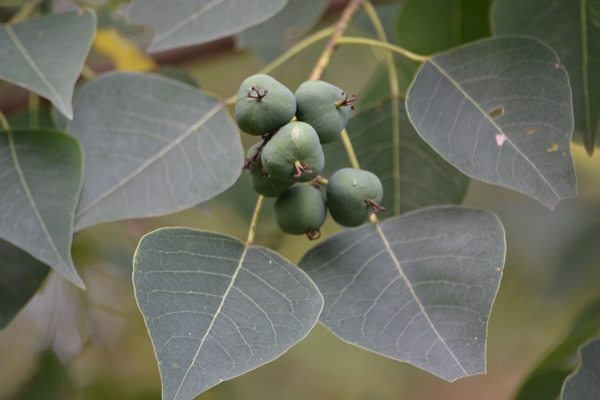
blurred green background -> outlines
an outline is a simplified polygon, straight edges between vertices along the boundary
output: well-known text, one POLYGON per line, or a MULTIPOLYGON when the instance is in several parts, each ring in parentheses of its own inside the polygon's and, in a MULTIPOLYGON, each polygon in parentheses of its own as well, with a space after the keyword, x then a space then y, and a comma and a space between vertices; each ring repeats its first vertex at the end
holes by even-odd
MULTIPOLYGON (((551 211, 532 199, 496 186, 473 182, 465 204, 490 210, 499 216, 506 229, 508 251, 503 280, 490 320, 488 340, 488 373, 448 383, 414 367, 382 357, 343 342, 319 325, 303 341, 277 360, 242 376, 221 384, 198 397, 203 400, 220 399, 324 399, 371 400, 396 399, 437 400, 508 399, 535 364, 561 336, 582 307, 600 293, 600 156, 588 157, 582 147, 575 145, 573 150, 578 176, 578 197, 564 201, 551 211)), ((204 205, 169 216, 102 224, 76 234, 73 247, 74 260, 89 290, 81 291, 55 274, 51 274, 43 289, 0 336, 0 399, 41 400, 160 399, 160 378, 151 343, 135 301, 131 278, 133 253, 141 236, 162 226, 180 226, 222 232, 244 240, 256 198, 243 173, 235 187, 204 205)), ((184 64, 206 90, 227 98, 236 92, 240 82, 266 64, 252 52, 227 49, 202 56, 189 58, 184 64)), ((382 61, 382 52, 362 47, 341 47, 323 78, 351 93, 361 93, 382 61)), ((272 248, 294 263, 314 244, 301 237, 284 236, 276 227, 271 217, 272 201, 266 201, 255 243, 272 248)), ((319 44, 296 56, 272 75, 293 90, 307 78, 323 47, 319 44)), ((329 219, 323 230, 323 238, 341 229, 329 219)), ((243 134, 244 147, 249 148, 257 139, 243 134)), ((348 34, 363 34, 355 24, 348 34)), ((334 15, 321 24, 327 25, 336 19, 334 15)), ((2 96, 13 89, 4 86, 2 96)))

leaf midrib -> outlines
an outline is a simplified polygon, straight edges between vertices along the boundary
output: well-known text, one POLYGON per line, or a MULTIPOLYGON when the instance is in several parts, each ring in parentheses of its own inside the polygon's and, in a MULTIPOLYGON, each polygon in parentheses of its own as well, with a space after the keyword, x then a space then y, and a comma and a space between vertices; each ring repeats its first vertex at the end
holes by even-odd
POLYGON ((154 38, 154 43, 157 43, 177 31, 181 29, 204 14, 225 0, 214 0, 210 3, 209 3, 200 10, 200 12, 195 12, 170 28, 159 34, 154 38))
POLYGON ((228 295, 234 284, 238 274, 242 267, 249 246, 244 246, 244 249, 241 255, 237 266, 231 278, 230 283, 223 294, 221 302, 218 307, 205 333, 200 342, 198 349, 191 362, 183 377, 179 386, 173 398, 175 400, 176 400, 179 393, 183 386, 188 375, 192 368, 195 364, 199 356, 206 339, 210 333, 218 316, 220 315, 222 308, 226 300, 228 295))
POLYGON ((42 81, 50 90, 55 97, 57 102, 59 103, 59 109, 64 110, 68 109, 64 103, 60 95, 51 83, 47 79, 43 72, 39 68, 30 55, 25 47, 18 38, 16 34, 12 29, 11 25, 6 25, 5 29, 7 33, 17 48, 30 66, 39 77, 42 81))
POLYGON ((461 86, 461 85, 452 78, 440 65, 435 62, 433 58, 431 58, 426 62, 430 62, 446 79, 452 83, 461 94, 479 110, 486 120, 492 124, 498 131, 500 133, 506 137, 506 142, 510 144, 515 150, 533 169, 541 178, 559 200, 561 199, 561 197, 550 183, 537 167, 516 145, 511 139, 480 106, 461 86))
POLYGON ((219 111, 222 109, 223 105, 218 103, 194 124, 169 143, 126 176, 80 210, 79 209, 75 217, 79 218, 101 201, 123 186, 132 179, 143 171, 152 164, 178 145, 193 132, 200 128, 203 125, 219 111))
POLYGON ((426 311, 425 308, 418 297, 411 283, 405 274, 400 263, 396 257, 379 223, 375 225, 378 233, 386 249, 399 273, 400 277, 404 280, 415 302, 418 306, 422 314, 440 342, 442 343, 452 357, 463 373, 463 376, 467 376, 468 372, 463 367, 454 353, 449 347, 441 335, 436 328, 426 311))
POLYGON ((13 137, 12 136, 12 132, 6 131, 12 158, 15 166, 15 169, 19 177, 20 182, 26 194, 30 204, 33 210, 45 236, 50 245, 53 252, 65 269, 65 273, 70 270, 69 266, 61 255, 56 247, 53 239, 49 232, 45 223, 33 198, 33 196, 29 188, 19 161, 13 137))

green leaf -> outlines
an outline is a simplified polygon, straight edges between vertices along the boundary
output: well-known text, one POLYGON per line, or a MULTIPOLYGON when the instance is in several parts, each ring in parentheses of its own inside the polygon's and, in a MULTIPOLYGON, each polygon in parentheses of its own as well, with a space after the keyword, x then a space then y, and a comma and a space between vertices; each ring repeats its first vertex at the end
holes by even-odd
POLYGON ((307 335, 316 323, 323 304, 322 296, 306 274, 273 251, 262 247, 246 246, 234 238, 214 233, 181 228, 164 228, 142 237, 135 256, 133 278, 137 302, 143 314, 156 352, 163 384, 163 400, 188 400, 211 387, 262 365, 278 357, 307 335))
POLYGON ((244 157, 237 127, 229 115, 223 102, 187 85, 157 75, 126 72, 105 74, 84 87, 77 99, 74 120, 65 128, 81 141, 85 156, 85 179, 76 215, 75 229, 79 230, 103 222, 128 218, 158 216, 186 209, 209 199, 230 187, 241 173, 244 157))
POLYGON ((3 240, 0 240, 0 330, 4 329, 18 313, 29 301, 37 291, 48 274, 50 268, 31 256, 26 252, 11 244, 3 240))
POLYGON ((26 111, 13 116, 8 120, 9 126, 13 129, 51 129, 51 130, 55 129, 52 119, 51 115, 48 111, 42 110, 37 110, 35 111, 26 111))
POLYGON ((562 64, 569 74, 572 91, 575 122, 575 133, 578 139, 582 140, 589 154, 593 153, 597 134, 600 129, 600 61, 600 0, 565 1, 529 0, 496 0, 492 14, 494 34, 521 34, 531 36, 545 42, 557 52, 562 64))
POLYGON ((309 251, 298 265, 307 272, 324 296, 325 303, 320 321, 341 339, 394 359, 408 362, 451 382, 462 377, 485 372, 485 350, 487 335, 487 320, 500 283, 505 255, 504 230, 498 218, 488 212, 453 206, 424 209, 374 225, 368 225, 344 231, 329 238, 309 251))
POLYGON ((576 196, 575 173, 570 146, 573 123, 572 105, 568 76, 551 49, 537 40, 518 37, 505 37, 480 41, 433 57, 422 65, 408 93, 407 108, 410 118, 420 135, 449 162, 470 177, 509 188, 532 197, 552 209, 560 200, 576 196))
POLYGON ((600 337, 583 346, 580 350, 582 360, 582 364, 576 372, 566 380, 561 394, 563 400, 597 400, 600 396, 600 337))
POLYGON ((419 54, 429 55, 438 52, 472 41, 485 37, 490 36, 490 29, 488 19, 488 12, 492 0, 411 0, 406 4, 397 22, 397 30, 400 46, 419 54))
MULTIPOLYGON (((355 114, 346 127, 361 167, 374 173, 381 179, 384 189, 384 198, 382 204, 387 210, 378 216, 384 218, 425 206, 450 203, 460 203, 464 198, 468 189, 470 180, 440 157, 430 146, 421 139, 408 119, 402 101, 398 103, 400 119, 400 137, 399 146, 396 151, 393 144, 392 127, 392 102, 388 100, 374 105, 355 114), (395 170, 394 157, 397 157, 399 168, 395 170)), ((327 162, 324 174, 329 175, 338 169, 350 166, 342 141, 337 141, 324 147, 327 162)))
POLYGON ((53 268, 64 277, 80 287, 84 286, 73 264, 70 251, 72 240, 74 215, 82 183, 82 155, 80 146, 77 140, 63 133, 49 130, 16 130, 11 132, 0 132, 0 192, 2 196, 0 200, 0 238, 5 240, 28 252, 34 257, 53 268))
POLYGON ((239 48, 253 48, 259 52, 267 61, 271 61, 281 54, 290 44, 294 40, 300 37, 314 27, 321 18, 326 10, 329 1, 325 0, 289 0, 284 8, 273 17, 260 24, 250 28, 244 31, 236 37, 236 43, 239 48))
POLYGON ((600 297, 587 306, 580 314, 572 325, 569 331, 556 347, 542 359, 523 384, 516 395, 514 400, 528 400, 534 398, 538 400, 555 400, 559 395, 563 381, 576 367, 575 363, 577 350, 585 343, 600 333, 600 297))
POLYGON ((30 90, 48 99, 70 120, 73 115, 71 100, 75 83, 78 78, 94 37, 96 20, 95 15, 90 9, 42 17, 22 23, 11 25, 1 25, 0 30, 0 78, 30 90))
POLYGON ((169 2, 161 0, 133 0, 128 12, 128 19, 131 24, 148 25, 154 28, 157 34, 148 50, 152 52, 162 51, 180 47, 203 43, 239 33, 272 17, 286 5, 287 0, 261 0, 247 1, 225 0, 182 0, 175 2, 169 2))

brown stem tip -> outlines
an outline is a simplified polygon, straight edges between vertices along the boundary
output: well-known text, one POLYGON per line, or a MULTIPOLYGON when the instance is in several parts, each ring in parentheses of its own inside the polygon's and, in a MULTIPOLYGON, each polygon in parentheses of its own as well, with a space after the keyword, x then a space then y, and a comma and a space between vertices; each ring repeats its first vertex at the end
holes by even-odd
POLYGON ((357 98, 357 94, 353 94, 349 99, 347 92, 343 91, 342 94, 345 98, 342 100, 335 103, 336 107, 338 108, 344 106, 350 106, 352 110, 354 110, 356 105, 352 104, 357 98))
POLYGON ((247 97, 255 99, 259 101, 263 98, 268 94, 268 90, 266 88, 262 94, 261 94, 259 90, 256 86, 253 86, 251 92, 250 91, 247 95, 247 97), (253 94, 256 93, 256 95, 253 94))
POLYGON ((309 169, 308 170, 309 166, 307 162, 301 163, 297 160, 294 164, 297 172, 294 176, 294 178, 298 178, 302 176, 303 173, 309 174, 313 173, 313 170, 309 169))
POLYGON ((365 198, 364 201, 365 203, 369 205, 372 209, 373 214, 375 214, 380 211, 385 211, 386 209, 386 208, 378 204, 372 200, 370 199, 365 198))
POLYGON ((309 240, 315 240, 320 238, 321 237, 321 233, 320 229, 316 229, 318 230, 313 230, 306 232, 306 234, 309 240))

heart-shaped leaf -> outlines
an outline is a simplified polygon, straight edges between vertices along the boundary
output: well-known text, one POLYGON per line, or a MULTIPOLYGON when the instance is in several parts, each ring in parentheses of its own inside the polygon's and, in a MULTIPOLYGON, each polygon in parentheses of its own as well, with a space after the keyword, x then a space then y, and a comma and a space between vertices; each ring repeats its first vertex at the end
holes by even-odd
POLYGON ((498 34, 520 34, 534 37, 546 43, 556 51, 562 64, 569 74, 573 98, 575 125, 575 133, 583 142, 589 154, 593 153, 596 137, 600 128, 600 47, 600 4, 599 0, 565 1, 553 2, 545 0, 496 0, 494 6, 492 16, 494 32, 498 34))
POLYGON ((547 46, 537 40, 520 37, 506 37, 480 41, 430 58, 421 67, 410 89, 406 100, 409 117, 420 135, 449 162, 467 175, 480 180, 509 188, 533 197, 552 209, 560 200, 574 196, 576 192, 574 168, 570 145, 573 128, 573 113, 568 76, 554 52, 547 46))
POLYGON ((70 120, 73 115, 71 101, 75 83, 78 78, 95 35, 96 23, 95 14, 90 10, 81 10, 42 17, 22 23, 0 26, 0 78, 30 90, 48 99, 70 120))
POLYGON ((561 395, 561 400, 597 400, 600 396, 600 338, 596 338, 581 348, 580 352, 582 359, 582 364, 576 372, 565 381, 561 395))
POLYGON ((344 340, 388 357, 408 362, 451 382, 462 377, 485 372, 485 352, 488 320, 492 304, 500 284, 505 254, 504 230, 498 218, 484 211, 452 206, 424 209, 374 225, 368 225, 344 231, 329 238, 312 249, 304 256, 299 265, 314 281, 324 297, 325 303, 320 321, 335 334, 344 340))
POLYGON ((322 296, 306 274, 273 251, 260 247, 246 246, 234 238, 214 233, 181 228, 164 228, 142 237, 135 256, 133 279, 137 302, 143 314, 156 352, 163 384, 163 400, 188 400, 211 387, 262 365, 278 357, 307 335, 316 323, 323 304, 322 296))
POLYGON ((5 240, 26 251, 42 262, 53 268, 64 277, 82 288, 83 283, 76 271, 71 256, 74 214, 82 184, 82 153, 78 141, 72 137, 60 132, 45 130, 16 130, 11 132, 0 132, 0 196, 0 238, 5 240))
POLYGON ((50 271, 49 267, 36 259, 26 252, 3 240, 0 240, 0 330, 4 329, 35 294, 50 271))
POLYGON ((78 96, 73 121, 67 125, 67 130, 81 141, 85 156, 85 179, 76 215, 75 229, 79 230, 98 223, 128 218, 163 215, 191 207, 215 196, 231 186, 241 173, 244 157, 237 127, 227 112, 225 104, 197 89, 157 75, 126 72, 106 74, 86 85, 78 96))
MULTIPOLYGON (((437 204, 460 203, 464 198, 469 186, 470 179, 449 164, 421 139, 408 119, 403 102, 398 103, 400 140, 395 144, 393 136, 392 102, 388 100, 382 103, 377 103, 355 114, 346 127, 361 167, 374 173, 381 179, 384 189, 384 198, 382 204, 386 208, 386 212, 379 214, 381 218, 397 215, 418 208, 437 204), (398 169, 394 167, 394 157, 397 157, 398 169)), ((337 141, 324 147, 327 162, 324 174, 329 175, 339 169, 350 165, 343 143, 337 141)))
POLYGON ((203 43, 236 34, 248 28, 264 21, 276 14, 286 5, 287 0, 258 0, 248 1, 226 0, 180 0, 175 2, 159 0, 134 0, 129 8, 128 19, 131 24, 148 25, 154 28, 157 34, 148 50, 152 52, 162 51, 180 47, 203 43))

